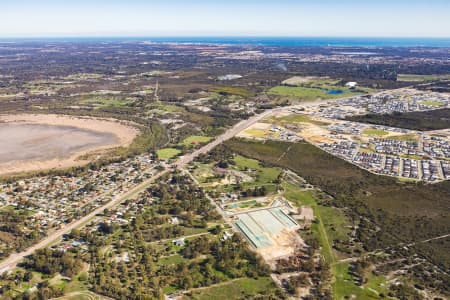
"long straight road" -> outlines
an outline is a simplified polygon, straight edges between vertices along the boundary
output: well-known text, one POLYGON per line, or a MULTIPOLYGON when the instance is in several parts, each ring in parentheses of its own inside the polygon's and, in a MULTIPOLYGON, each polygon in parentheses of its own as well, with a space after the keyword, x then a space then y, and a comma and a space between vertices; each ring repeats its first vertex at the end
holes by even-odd
MULTIPOLYGON (((97 215, 103 213, 104 210, 111 208, 119 204, 123 201, 133 196, 146 188, 150 184, 171 170, 167 169, 154 175, 140 184, 116 196, 109 202, 99 207, 85 216, 75 221, 52 233, 33 246, 21 252, 12 254, 7 258, 0 262, 0 273, 12 269, 27 256, 31 255, 36 250, 47 247, 59 239, 64 235, 70 233, 72 229, 79 227, 89 222, 97 215)), ((283 107, 267 110, 260 114, 253 116, 246 120, 241 121, 209 143, 195 151, 179 158, 172 166, 176 169, 181 169, 191 162, 197 157, 210 151, 215 147, 232 138, 242 131, 261 120, 271 115, 275 112, 292 108, 317 106, 325 104, 332 100, 324 100, 322 101, 308 102, 287 107, 283 107)))
MULTIPOLYGON (((72 229, 79 227, 89 222, 97 215, 103 213, 104 210, 111 208, 117 205, 141 191, 150 184, 170 171, 166 169, 154 175, 140 184, 116 196, 109 202, 104 205, 97 208, 85 216, 75 221, 52 233, 33 246, 21 252, 12 254, 7 258, 0 262, 0 273, 12 269, 27 256, 31 255, 36 250, 47 247, 59 239, 64 235, 70 233, 72 229)), ((179 159, 173 166, 178 169, 184 167, 200 155, 208 152, 218 145, 233 137, 243 130, 273 113, 276 109, 272 109, 240 122, 208 144, 191 153, 181 157, 179 159)))
POLYGON ((110 201, 104 205, 97 208, 85 216, 75 221, 52 233, 33 246, 21 252, 12 254, 6 259, 0 262, 0 274, 15 267, 21 260, 30 255, 36 250, 47 247, 59 239, 64 235, 70 233, 72 230, 85 224, 92 220, 97 215, 103 213, 103 211, 121 203, 124 200, 131 197, 137 193, 143 190, 153 181, 169 171, 167 169, 156 174, 142 183, 123 193, 116 196, 110 201))
POLYGON ((184 167, 197 157, 202 154, 208 153, 208 152, 225 141, 232 138, 242 131, 261 120, 262 119, 267 117, 280 108, 275 108, 277 109, 268 110, 260 114, 254 116, 246 120, 241 121, 221 135, 219 136, 213 141, 193 152, 184 156, 180 157, 178 161, 174 165, 175 167, 180 168, 184 167))

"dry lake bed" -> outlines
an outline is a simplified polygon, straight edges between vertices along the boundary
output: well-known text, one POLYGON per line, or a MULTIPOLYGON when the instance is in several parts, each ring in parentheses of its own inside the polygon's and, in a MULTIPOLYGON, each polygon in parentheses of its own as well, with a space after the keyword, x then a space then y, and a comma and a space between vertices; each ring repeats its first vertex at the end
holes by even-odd
POLYGON ((11 124, 5 123, 0 125, 0 145, 2 145, 0 149, 0 163, 34 159, 43 160, 54 159, 56 158, 61 159, 69 157, 78 152, 116 144, 118 140, 117 136, 112 133, 98 132, 74 127, 39 124, 11 124))
POLYGON ((13 117, 7 116, 0 116, 0 125, 0 174, 42 170, 45 169, 69 167, 88 163, 78 159, 81 155, 96 151, 122 146, 128 146, 137 134, 137 129, 110 120, 82 119, 64 116, 49 115, 45 116, 39 115, 22 115, 13 117))

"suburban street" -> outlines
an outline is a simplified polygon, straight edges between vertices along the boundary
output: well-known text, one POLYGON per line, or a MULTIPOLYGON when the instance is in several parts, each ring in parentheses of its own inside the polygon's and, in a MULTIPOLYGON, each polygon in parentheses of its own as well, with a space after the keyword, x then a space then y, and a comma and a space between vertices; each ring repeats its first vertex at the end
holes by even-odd
MULTIPOLYGON (((124 200, 131 197, 146 188, 151 183, 163 175, 170 171, 167 169, 155 174, 155 175, 124 193, 118 195, 109 202, 104 205, 99 207, 85 216, 75 221, 52 233, 33 246, 19 253, 13 253, 6 259, 0 262, 0 273, 12 269, 17 266, 18 263, 38 249, 44 248, 50 245, 59 239, 64 235, 70 233, 71 230, 87 223, 92 220, 95 216, 102 213, 106 209, 116 206, 124 200)), ((184 167, 200 155, 208 152, 218 145, 233 137, 243 130, 264 118, 270 115, 275 111, 281 108, 275 108, 254 116, 246 120, 241 121, 211 142, 190 154, 180 157, 177 162, 172 165, 178 169, 184 167)))
MULTIPOLYGON (((0 262, 0 273, 14 268, 22 260, 26 257, 32 254, 35 250, 47 247, 59 239, 64 235, 70 233, 72 229, 79 227, 89 222, 97 215, 103 213, 104 210, 116 206, 124 200, 133 196, 143 190, 154 181, 163 175, 169 172, 169 168, 157 173, 148 179, 124 193, 118 195, 109 202, 104 205, 99 207, 85 216, 75 221, 52 233, 33 246, 19 253, 13 253, 6 259, 0 262)), ((176 169, 181 169, 187 165, 200 155, 207 153, 220 144, 232 138, 242 131, 261 120, 269 116, 275 112, 291 108, 308 107, 322 105, 327 103, 331 100, 324 100, 322 101, 308 102, 286 107, 281 107, 267 110, 262 113, 241 121, 209 143, 191 153, 180 157, 172 166, 176 169)))
POLYGON ((1 1, 0 23, 0 149, 0 299, 106 300, 123 299, 375 299, 450 299, 450 106, 450 0, 408 1, 190 1, 120 1, 1 1), (379 16, 396 21, 394 26, 379 16))

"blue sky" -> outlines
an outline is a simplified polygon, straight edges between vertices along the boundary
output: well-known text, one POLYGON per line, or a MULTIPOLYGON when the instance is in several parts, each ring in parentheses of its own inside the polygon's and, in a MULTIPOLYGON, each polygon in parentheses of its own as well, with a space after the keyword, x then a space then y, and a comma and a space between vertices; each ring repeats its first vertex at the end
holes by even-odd
POLYGON ((0 0, 0 37, 13 37, 96 36, 267 36, 359 36, 450 37, 450 0, 288 0, 230 0, 226 1, 210 0, 81 0, 0 0))

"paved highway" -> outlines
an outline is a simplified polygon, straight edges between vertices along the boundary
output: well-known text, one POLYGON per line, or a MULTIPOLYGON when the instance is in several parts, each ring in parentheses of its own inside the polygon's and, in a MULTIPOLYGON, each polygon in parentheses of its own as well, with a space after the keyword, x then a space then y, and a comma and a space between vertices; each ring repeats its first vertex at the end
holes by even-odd
MULTIPOLYGON (((131 197, 144 189, 151 183, 163 175, 169 172, 169 170, 163 170, 140 184, 132 188, 127 191, 116 196, 109 202, 104 205, 99 207, 85 216, 75 221, 52 233, 33 246, 21 252, 12 254, 7 258, 0 262, 0 273, 14 268, 22 260, 27 256, 31 255, 35 250, 47 247, 75 228, 79 227, 89 222, 97 215, 103 213, 104 210, 116 206, 124 200, 131 197)), ((179 158, 173 165, 174 168, 179 169, 183 168, 200 155, 208 152, 225 141, 232 138, 242 131, 261 120, 269 116, 275 112, 291 108, 318 106, 326 103, 329 101, 316 101, 288 107, 278 108, 267 110, 260 114, 253 116, 248 119, 241 121, 211 142, 195 151, 179 158)))
POLYGON ((13 268, 24 258, 32 254, 35 250, 47 247, 59 239, 64 235, 70 233, 72 229, 76 228, 85 224, 92 220, 97 214, 102 214, 104 210, 119 204, 125 199, 132 197, 136 193, 144 189, 153 181, 169 171, 165 170, 160 172, 138 185, 127 191, 116 196, 110 201, 104 205, 99 207, 85 216, 75 221, 52 233, 33 246, 19 253, 14 253, 4 260, 0 261, 0 273, 2 273, 13 268))
MULTIPOLYGON (((0 262, 0 273, 14 268, 22 260, 27 256, 31 255, 35 250, 47 247, 59 239, 64 235, 70 233, 72 229, 76 228, 85 224, 92 220, 97 215, 102 213, 106 209, 113 207, 142 190, 151 183, 163 175, 169 172, 169 170, 163 170, 140 184, 123 193, 116 196, 109 202, 104 205, 99 207, 85 216, 75 221, 52 233, 33 246, 21 252, 12 254, 7 258, 0 262)), ((187 155, 180 157, 178 161, 173 164, 174 168, 182 168, 188 164, 201 154, 207 153, 208 152, 218 145, 231 138, 255 123, 271 114, 275 110, 269 110, 238 123, 233 127, 218 137, 210 143, 187 155)))

